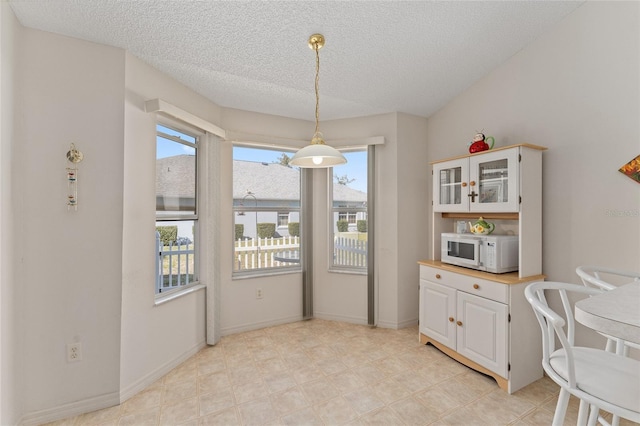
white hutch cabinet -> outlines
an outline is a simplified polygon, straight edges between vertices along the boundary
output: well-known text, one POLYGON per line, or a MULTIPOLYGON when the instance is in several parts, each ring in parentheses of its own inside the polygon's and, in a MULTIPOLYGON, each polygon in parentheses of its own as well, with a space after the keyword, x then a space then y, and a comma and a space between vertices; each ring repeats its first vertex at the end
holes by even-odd
POLYGON ((518 174, 519 146, 506 149, 486 152, 483 154, 441 162, 433 164, 433 210, 439 212, 519 212, 519 183, 518 174))
POLYGON ((466 365, 494 378, 501 388, 511 393, 542 377, 540 330, 532 310, 524 296, 524 288, 531 282, 543 280, 541 272, 541 221, 542 151, 547 148, 526 144, 522 144, 440 161, 433 163, 433 199, 432 244, 433 260, 420 261, 420 300, 419 331, 421 344, 430 343, 448 355, 466 365), (495 223, 495 234, 519 235, 519 271, 505 274, 493 274, 451 265, 440 262, 440 233, 455 231, 458 220, 473 221, 480 216, 495 223))

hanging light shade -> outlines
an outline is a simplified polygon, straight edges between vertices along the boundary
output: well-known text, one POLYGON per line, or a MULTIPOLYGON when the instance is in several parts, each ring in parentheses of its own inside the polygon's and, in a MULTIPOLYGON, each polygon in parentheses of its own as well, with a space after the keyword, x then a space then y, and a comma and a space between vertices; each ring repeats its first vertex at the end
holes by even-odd
POLYGON ((319 130, 319 70, 320 66, 319 61, 319 51, 324 45, 325 40, 323 35, 319 34, 315 34, 309 37, 309 47, 315 51, 316 55, 316 65, 315 88, 316 103, 315 110, 315 132, 311 141, 311 144, 299 150, 292 158, 288 164, 303 168, 326 168, 344 164, 348 161, 338 150, 326 144, 322 134, 319 130))

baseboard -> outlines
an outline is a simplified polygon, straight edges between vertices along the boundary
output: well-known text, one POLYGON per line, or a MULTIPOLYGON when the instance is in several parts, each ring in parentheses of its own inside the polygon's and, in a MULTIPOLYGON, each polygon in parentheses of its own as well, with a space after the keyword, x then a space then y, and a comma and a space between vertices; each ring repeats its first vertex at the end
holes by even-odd
POLYGON ((85 399, 71 403, 65 404, 52 408, 24 414, 18 424, 26 426, 43 424, 66 418, 73 417, 82 414, 118 405, 120 401, 118 392, 111 393, 85 399))
POLYGON ((419 323, 417 319, 413 320, 407 320, 400 322, 396 322, 384 321, 378 320, 377 327, 384 328, 396 330, 415 326, 419 323))
MULTIPOLYGON (((314 318, 348 323, 365 325, 369 324, 367 318, 333 314, 320 312, 314 312, 314 318)), ((418 325, 418 319, 414 319, 412 320, 408 320, 398 323, 379 320, 376 325, 377 327, 397 330, 418 325)))
POLYGON ((320 312, 314 312, 313 317, 317 319, 327 320, 332 321, 344 322, 354 324, 367 325, 368 323, 367 318, 333 314, 320 312))
POLYGON ((199 343, 178 357, 164 364, 155 370, 146 375, 125 388, 120 390, 120 403, 124 402, 154 383, 175 368, 197 353, 207 345, 205 340, 199 343))
POLYGON ((225 328, 221 329, 221 335, 225 336, 260 329, 279 325, 291 323, 304 320, 302 316, 294 316, 290 317, 267 321, 261 321, 263 322, 245 324, 237 326, 225 328))
POLYGON ((419 321, 416 317, 416 319, 401 321, 403 322, 398 323, 398 329, 402 329, 417 326, 419 323, 419 321))

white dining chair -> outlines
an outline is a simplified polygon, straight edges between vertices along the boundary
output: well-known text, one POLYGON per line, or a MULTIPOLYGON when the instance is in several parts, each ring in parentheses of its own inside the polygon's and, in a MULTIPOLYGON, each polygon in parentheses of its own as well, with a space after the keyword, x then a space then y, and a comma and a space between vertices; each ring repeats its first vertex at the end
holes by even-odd
MULTIPOLYGON (((636 281, 640 281, 640 273, 631 271, 628 271, 605 267, 593 266, 580 266, 576 268, 576 272, 585 286, 606 290, 612 290, 616 288, 620 285, 636 281)), ((607 338, 606 350, 611 352, 615 351, 628 357, 629 348, 633 348, 640 349, 640 345, 600 333, 607 338)))
POLYGON ((600 349, 574 346, 575 328, 572 305, 569 297, 570 293, 586 296, 601 294, 604 290, 573 284, 554 282, 536 282, 526 286, 525 295, 533 309, 542 331, 542 365, 545 372, 552 380, 560 386, 560 390, 552 425, 559 426, 563 424, 570 395, 577 397, 580 401, 578 416, 578 425, 595 425, 598 420, 598 413, 600 409, 635 422, 640 422, 640 361, 600 349), (559 297, 564 317, 555 312, 547 302, 547 298, 552 294, 559 297), (562 346, 556 349, 556 337, 562 346))

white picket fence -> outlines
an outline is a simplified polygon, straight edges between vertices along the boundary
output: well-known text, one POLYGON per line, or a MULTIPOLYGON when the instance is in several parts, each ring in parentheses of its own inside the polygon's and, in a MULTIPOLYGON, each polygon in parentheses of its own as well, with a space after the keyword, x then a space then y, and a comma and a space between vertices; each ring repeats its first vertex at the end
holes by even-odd
POLYGON ((160 293, 189 284, 195 279, 194 273, 195 271, 195 251, 192 245, 178 245, 171 242, 168 246, 164 246, 161 240, 159 232, 156 232, 156 293, 160 293))
POLYGON ((272 238, 241 239, 236 240, 234 269, 235 271, 251 269, 266 268, 290 267, 300 263, 299 252, 300 242, 300 238, 295 236, 286 236, 288 237, 272 238))
MULTIPOLYGON (((249 239, 237 240, 235 249, 234 266, 234 271, 270 268, 279 268, 294 267, 300 264, 300 238, 288 236, 279 238, 249 239)), ((159 293, 189 284, 194 278, 194 253, 193 246, 162 246, 158 232, 156 238, 157 253, 156 262, 156 292, 159 293)), ((367 267, 367 242, 348 237, 336 237, 334 249, 334 264, 338 266, 367 267)))
MULTIPOLYGON (((236 240, 234 263, 234 271, 268 268, 280 268, 296 266, 300 263, 300 238, 288 236, 279 238, 264 238, 236 240)), ((367 241, 362 241, 347 237, 336 237, 334 252, 334 264, 340 266, 367 267, 367 241)))
POLYGON ((361 267, 367 267, 367 241, 364 241, 346 237, 336 237, 334 247, 334 265, 340 266, 361 267))

